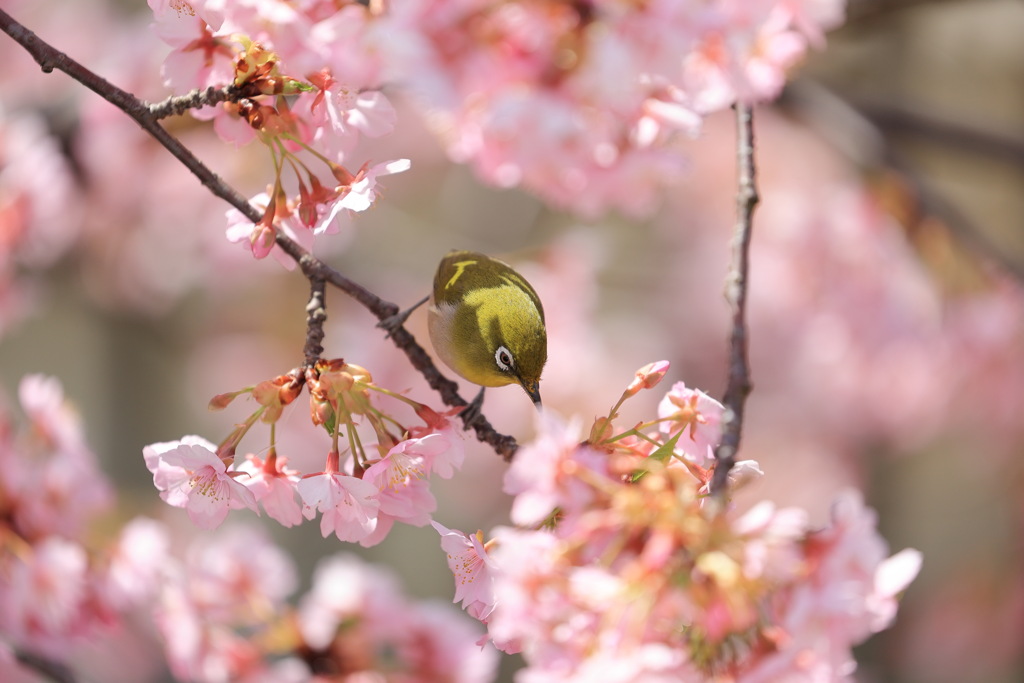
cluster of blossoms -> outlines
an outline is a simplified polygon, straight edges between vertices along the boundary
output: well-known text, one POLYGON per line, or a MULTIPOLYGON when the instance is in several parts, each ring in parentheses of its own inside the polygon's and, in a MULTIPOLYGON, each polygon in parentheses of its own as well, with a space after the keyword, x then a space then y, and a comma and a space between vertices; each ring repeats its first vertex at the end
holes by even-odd
POLYGON ((755 0, 744 2, 587 0, 583 1, 537 0, 491 3, 474 0, 396 0, 389 4, 389 25, 402 49, 393 51, 392 65, 397 77, 425 96, 453 160, 471 163, 483 181, 503 187, 523 186, 552 204, 593 216, 613 208, 640 215, 651 210, 656 191, 677 178, 687 159, 673 139, 681 134, 695 135, 703 116, 740 100, 762 100, 776 97, 785 82, 786 70, 805 53, 808 43, 823 44, 823 30, 842 22, 844 0, 755 0))
POLYGON ((64 401, 62 388, 56 380, 38 375, 25 376, 19 387, 19 400, 28 423, 26 429, 19 429, 9 411, 0 412, 0 594, 0 631, 5 637, 0 649, 21 649, 49 656, 62 653, 68 644, 88 635, 104 623, 113 607, 105 589, 106 577, 91 563, 82 541, 90 523, 112 503, 112 489, 97 467, 95 456, 86 444, 78 416, 64 401))
POLYGON ((191 520, 202 528, 213 528, 222 523, 231 509, 248 508, 258 512, 260 507, 272 518, 288 528, 320 514, 320 527, 324 538, 333 533, 340 540, 372 546, 384 539, 396 521, 422 527, 428 524, 437 505, 426 480, 433 474, 450 479, 465 457, 462 438, 449 413, 438 413, 426 406, 376 385, 367 370, 342 360, 321 361, 303 373, 297 370, 239 391, 215 397, 210 405, 222 408, 242 394, 250 395, 259 407, 218 446, 194 435, 144 448, 144 458, 165 503, 186 509, 191 520), (309 391, 312 423, 329 431, 332 442, 323 471, 303 474, 288 467, 286 458, 278 455, 273 440, 273 426, 306 385, 309 391), (271 444, 264 459, 250 453, 245 460, 236 459, 236 446, 258 420, 271 424, 271 444), (388 395, 412 407, 423 424, 405 427, 370 401, 371 392, 388 395), (372 429, 377 442, 365 445, 356 424, 363 423, 372 429), (348 456, 343 462, 339 442, 343 431, 349 443, 348 456))
POLYGON ((354 556, 341 554, 323 558, 314 572, 311 588, 294 607, 287 601, 298 585, 293 560, 253 527, 228 527, 192 543, 181 560, 166 554, 166 533, 151 520, 137 520, 125 533, 135 535, 133 547, 150 549, 150 565, 161 567, 154 614, 172 673, 180 680, 207 682, 296 683, 320 680, 397 680, 415 682, 485 683, 494 679, 497 658, 494 650, 482 650, 472 644, 479 635, 472 623, 446 605, 415 602, 406 597, 394 575, 385 567, 368 565, 354 556))
POLYGON ((367 161, 350 170, 350 157, 361 137, 379 137, 393 131, 396 112, 381 90, 382 70, 370 24, 376 11, 363 4, 320 1, 292 2, 224 2, 220 0, 149 0, 156 19, 155 32, 173 48, 164 65, 165 82, 177 92, 233 86, 238 97, 222 105, 197 111, 198 118, 211 119, 220 138, 240 145, 258 139, 272 152, 276 177, 269 190, 251 200, 265 212, 256 226, 235 211, 229 212, 228 240, 247 244, 258 259, 275 251, 274 236, 279 229, 308 248, 316 235, 338 233, 340 221, 352 212, 367 210, 377 197, 377 177, 409 169, 408 159, 371 165, 367 161), (289 194, 283 175, 287 169, 292 169, 298 194, 289 194), (309 165, 322 165, 323 177, 309 165))
POLYGON ((497 653, 472 645, 479 635, 472 622, 449 606, 415 602, 407 598, 387 568, 369 566, 354 557, 339 555, 325 559, 314 574, 311 590, 294 607, 287 601, 299 585, 292 559, 258 530, 247 527, 226 528, 216 535, 200 535, 179 553, 166 526, 154 520, 136 517, 107 546, 92 548, 85 543, 101 513, 113 504, 111 488, 85 442, 76 414, 70 409, 56 380, 34 375, 21 381, 20 401, 29 425, 20 430, 7 412, 0 414, 0 680, 9 681, 33 680, 18 659, 38 657, 73 664, 76 671, 96 680, 147 680, 159 675, 157 662, 115 658, 125 670, 103 673, 106 663, 97 661, 97 651, 130 651, 159 636, 170 668, 177 679, 210 683, 331 680, 398 680, 416 682, 484 683, 493 680, 497 653))
POLYGON ((214 119, 220 137, 239 143, 258 137, 274 152, 277 179, 271 192, 253 199, 266 213, 254 231, 246 220, 233 215, 229 239, 248 239, 257 257, 271 252, 275 228, 309 244, 313 236, 337 230, 337 216, 367 208, 375 197, 376 175, 407 169, 405 160, 350 171, 343 165, 361 136, 379 137, 392 131, 396 113, 380 89, 387 83, 419 93, 453 160, 471 163, 483 180, 502 187, 523 186, 551 203, 593 216, 615 207, 637 215, 651 210, 657 190, 680 176, 686 158, 674 139, 681 133, 695 135, 703 116, 739 100, 771 99, 783 88, 786 72, 806 51, 808 44, 822 45, 824 30, 842 22, 844 1, 764 0, 743 3, 586 1, 526 0, 507 2, 394 0, 388 3, 328 2, 324 0, 270 0, 244 3, 219 0, 150 0, 158 33, 173 49, 164 66, 166 83, 176 91, 233 85, 245 96, 197 115, 214 119), (333 180, 326 185, 291 152, 303 148, 329 167, 333 180), (300 188, 297 197, 289 197, 281 182, 281 170, 292 165, 300 188))
MULTIPOLYGON (((838 499, 830 526, 812 530, 804 512, 761 503, 740 516, 709 504, 707 485, 715 466, 708 452, 718 439, 722 406, 702 393, 676 384, 659 406, 659 419, 619 432, 613 423, 623 399, 661 379, 666 363, 644 367, 610 414, 595 421, 585 441, 578 427, 541 417, 541 437, 521 450, 506 476, 504 490, 514 496, 512 520, 519 528, 497 528, 485 543, 482 532, 469 535, 436 524, 456 580, 456 600, 488 627, 489 638, 503 651, 522 652, 528 664, 522 681, 705 681, 843 680, 855 669, 850 647, 892 623, 897 597, 917 574, 921 554, 909 549, 890 557, 875 528, 875 515, 852 493, 838 499)), ((759 471, 755 462, 739 463, 733 487, 759 471)))

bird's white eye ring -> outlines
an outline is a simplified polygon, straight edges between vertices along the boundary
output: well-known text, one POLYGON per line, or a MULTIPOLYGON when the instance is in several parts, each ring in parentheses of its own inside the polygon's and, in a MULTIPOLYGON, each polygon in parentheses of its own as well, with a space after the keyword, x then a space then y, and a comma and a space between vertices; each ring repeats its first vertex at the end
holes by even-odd
POLYGON ((495 360, 498 367, 501 371, 509 371, 514 365, 514 361, 512 355, 505 346, 499 346, 495 353, 495 360))

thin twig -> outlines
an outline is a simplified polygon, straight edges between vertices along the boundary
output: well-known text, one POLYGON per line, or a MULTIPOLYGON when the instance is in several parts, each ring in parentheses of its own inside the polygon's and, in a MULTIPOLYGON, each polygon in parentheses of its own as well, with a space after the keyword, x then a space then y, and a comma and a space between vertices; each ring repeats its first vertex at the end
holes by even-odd
POLYGON ((753 213, 759 201, 756 185, 752 106, 738 102, 735 106, 737 135, 738 185, 737 198, 737 220, 731 244, 732 252, 730 267, 726 282, 725 295, 732 313, 732 324, 729 349, 728 383, 723 401, 725 408, 722 424, 722 439, 715 452, 717 462, 711 484, 711 493, 720 500, 724 500, 727 493, 728 474, 734 465, 740 443, 745 401, 752 388, 749 370, 746 313, 749 261, 749 247, 751 238, 753 213))
MULTIPOLYGON (((211 193, 227 202, 255 224, 262 218, 262 212, 205 165, 187 148, 159 124, 157 115, 164 113, 160 105, 151 105, 114 85, 48 44, 0 9, 0 28, 22 46, 40 65, 44 72, 62 71, 122 110, 159 142, 194 175, 211 193)), ((276 236, 276 244, 297 262, 308 280, 317 278, 340 289, 364 306, 381 321, 398 314, 399 306, 384 300, 316 258, 297 243, 279 231, 276 236)), ((390 337, 446 404, 453 407, 461 407, 469 404, 458 394, 457 385, 442 374, 425 351, 408 331, 400 326, 391 331, 390 337)), ((477 418, 473 425, 478 440, 489 444, 508 462, 519 446, 513 437, 496 432, 485 419, 477 418)))

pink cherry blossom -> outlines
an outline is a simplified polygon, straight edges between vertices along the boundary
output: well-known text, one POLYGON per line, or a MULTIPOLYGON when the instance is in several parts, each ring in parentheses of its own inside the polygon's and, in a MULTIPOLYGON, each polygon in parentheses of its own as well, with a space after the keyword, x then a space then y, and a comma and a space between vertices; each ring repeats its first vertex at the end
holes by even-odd
POLYGON ((375 545, 385 538, 396 521, 418 526, 424 526, 431 521, 431 514, 436 510, 437 504, 425 478, 423 458, 398 450, 396 445, 386 457, 371 465, 364 473, 363 480, 376 488, 378 492, 376 498, 380 505, 377 517, 377 526, 371 534, 359 541, 365 548, 375 545))
POLYGON ((669 361, 658 361, 646 365, 636 371, 634 379, 627 388, 625 393, 629 395, 634 395, 643 389, 650 389, 657 385, 664 377, 670 367, 669 361))
POLYGON ((461 683, 490 683, 495 680, 499 654, 494 648, 480 646, 477 642, 480 634, 474 623, 448 605, 433 603, 420 603, 412 605, 403 629, 383 642, 395 649, 409 671, 415 671, 418 675, 417 680, 426 681, 452 680, 461 683))
MULTIPOLYGON (((569 614, 571 608, 565 590, 565 567, 560 560, 560 541, 555 535, 544 531, 528 532, 505 528, 493 530, 492 536, 495 547, 492 553, 493 562, 500 570, 493 573, 493 588, 495 609, 489 618, 488 633, 497 647, 508 654, 521 651, 525 654, 533 654, 536 647, 538 657, 557 656, 557 646, 551 647, 546 653, 538 650, 546 647, 545 642, 548 625, 569 614)), ((565 657, 571 657, 572 653, 566 652, 565 657)))
POLYGON ((237 633, 220 619, 213 619, 204 612, 203 605, 191 594, 183 581, 166 584, 161 593, 159 603, 154 611, 154 620, 162 638, 167 662, 173 675, 182 680, 215 681, 235 680, 238 672, 258 667, 263 658, 257 644, 237 633))
POLYGON ((452 602, 462 602, 463 610, 485 624, 494 609, 494 600, 492 580, 493 563, 483 545, 481 532, 469 536, 462 532, 449 529, 435 521, 431 523, 441 536, 441 545, 447 556, 448 565, 455 578, 455 595, 452 602))
POLYGON ((344 209, 359 212, 370 208, 378 195, 377 177, 404 172, 411 167, 411 162, 407 159, 399 159, 365 167, 356 174, 355 178, 346 191, 341 193, 337 202, 327 213, 330 217, 327 222, 333 219, 339 209, 344 209))
POLYGON ((237 467, 237 471, 249 475, 240 477, 236 480, 250 490, 267 515, 287 528, 300 524, 303 518, 296 488, 300 480, 298 471, 287 468, 283 457, 275 456, 276 465, 271 466, 253 454, 249 454, 244 462, 237 467))
POLYGON ((258 512, 256 500, 252 493, 228 474, 224 461, 215 453, 216 447, 198 436, 187 436, 178 441, 151 444, 143 449, 147 467, 154 474, 154 484, 160 491, 161 498, 172 506, 185 508, 192 522, 202 528, 211 529, 221 524, 231 509, 248 508, 258 512))
MULTIPOLYGON (((735 462, 729 472, 727 478, 727 486, 730 491, 735 492, 762 477, 764 473, 757 461, 748 459, 735 462)), ((707 476, 698 492, 702 495, 710 494, 711 477, 714 470, 706 470, 707 476)), ((714 462, 714 454, 712 449, 708 447, 705 460, 706 464, 714 462)))
MULTIPOLYGON (((49 133, 46 121, 26 108, 20 111, 0 108, 0 186, 3 190, 3 201, 0 205, 0 216, 4 224, 0 237, 4 247, 0 252, 0 275, 15 276, 14 267, 41 268, 51 265, 76 243, 82 231, 80 215, 69 209, 78 198, 67 159, 60 149, 60 142, 49 133)), ((6 326, 0 317, 0 332, 6 326)))
MULTIPOLYGON (((237 209, 232 208, 226 211, 228 226, 226 230, 226 235, 229 242, 240 244, 259 258, 268 255, 261 249, 257 249, 252 240, 254 231, 258 229, 251 220, 242 214, 237 209)), ((313 247, 313 233, 307 228, 301 224, 295 213, 277 222, 275 227, 289 237, 308 250, 313 247)), ((269 252, 282 266, 289 270, 293 270, 296 266, 295 261, 280 249, 277 245, 273 244, 269 252)), ((259 209, 264 210, 268 205, 270 200, 267 193, 260 193, 251 198, 250 202, 259 209)))
POLYGON ((377 488, 381 511, 401 521, 418 526, 425 526, 430 520, 430 515, 436 508, 436 501, 425 484, 426 465, 422 457, 416 454, 413 448, 407 447, 408 441, 404 441, 392 448, 385 457, 369 466, 363 476, 363 480, 371 483, 377 488))
POLYGON ((550 672, 539 671, 531 675, 530 681, 565 681, 576 683, 599 680, 605 683, 678 683, 682 681, 696 682, 706 680, 706 676, 693 663, 681 649, 652 642, 625 653, 609 650, 600 650, 569 672, 561 671, 557 668, 550 672))
POLYGON ((558 508, 568 511, 575 511, 587 505, 593 497, 592 489, 581 481, 580 470, 587 470, 597 477, 606 477, 606 460, 603 454, 580 444, 579 424, 564 423, 551 412, 542 412, 537 421, 539 435, 535 440, 519 449, 504 478, 503 491, 515 497, 510 518, 518 524, 529 525, 540 522, 558 508))
POLYGON ((709 454, 721 439, 721 421, 724 408, 719 402, 700 390, 687 388, 683 382, 677 382, 659 404, 658 411, 662 433, 673 434, 683 431, 675 445, 677 449, 688 459, 706 468, 710 463, 709 454))
POLYGON ((350 475, 336 472, 326 472, 302 478, 296 486, 303 503, 303 513, 307 519, 312 519, 319 510, 321 514, 320 528, 323 538, 334 533, 340 541, 359 542, 371 535, 376 528, 380 503, 376 498, 378 491, 374 485, 350 475))
POLYGON ((425 406, 422 406, 417 413, 427 422, 425 426, 412 427, 409 431, 409 438, 396 446, 416 454, 422 457, 427 471, 449 480, 463 464, 465 454, 464 437, 461 425, 452 419, 460 410, 454 409, 440 414, 425 406))
POLYGON ((361 92, 335 80, 332 76, 325 74, 311 80, 318 89, 315 93, 302 93, 291 112, 300 117, 308 128, 307 142, 338 163, 344 163, 355 148, 362 134, 367 137, 379 137, 392 133, 397 117, 396 111, 387 98, 380 91, 369 91, 361 92))
POLYGON ((768 682, 799 672, 813 680, 837 680, 851 675, 857 666, 850 649, 871 634, 888 627, 895 613, 895 597, 915 578, 921 563, 920 553, 909 549, 885 559, 885 545, 875 530, 875 514, 863 505, 858 494, 846 493, 835 502, 832 525, 824 529, 807 534, 804 544, 805 563, 810 572, 802 571, 780 591, 773 603, 771 618, 777 629, 773 652, 748 662, 743 681, 768 682))

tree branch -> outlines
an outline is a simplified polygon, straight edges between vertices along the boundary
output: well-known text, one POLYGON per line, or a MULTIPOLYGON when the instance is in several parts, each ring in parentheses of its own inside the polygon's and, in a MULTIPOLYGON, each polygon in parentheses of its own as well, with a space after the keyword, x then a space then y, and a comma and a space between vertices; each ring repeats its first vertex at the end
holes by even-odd
MULTIPOLYGON (((39 64, 44 72, 62 71, 122 110, 180 161, 209 191, 235 208, 255 224, 262 218, 262 212, 205 165, 185 146, 159 124, 159 118, 186 108, 206 97, 209 91, 194 93, 153 106, 114 85, 48 44, 0 9, 0 29, 21 45, 39 64)), ((298 263, 303 273, 312 283, 317 279, 335 286, 359 302, 382 321, 398 313, 400 307, 382 299, 321 261, 281 232, 276 233, 276 244, 298 263)), ((442 375, 430 357, 407 330, 399 326, 390 332, 390 337, 446 404, 453 407, 469 405, 458 393, 457 384, 442 375)), ((473 424, 477 439, 489 444, 508 462, 519 447, 513 437, 496 432, 487 420, 479 416, 473 424)), ((210 98, 220 97, 216 89, 210 98)), ((224 88, 225 100, 229 89, 224 88)))
POLYGON ((723 501, 727 493, 728 475, 734 464, 740 443, 745 401, 752 388, 749 370, 746 313, 749 261, 749 247, 751 238, 753 213, 759 201, 756 185, 756 171, 754 157, 753 117, 751 105, 737 103, 734 108, 736 113, 738 180, 737 203, 737 220, 731 244, 732 256, 725 291, 726 298, 732 312, 732 326, 730 338, 728 384, 723 400, 725 408, 722 424, 722 439, 715 452, 717 462, 710 487, 712 495, 723 501))
POLYGON ((31 669, 57 683, 76 683, 77 679, 73 671, 64 664, 35 653, 16 648, 14 652, 16 660, 25 667, 31 669))
MULTIPOLYGON (((1020 281, 1024 281, 1024 265, 1011 251, 1001 247, 993 238, 932 183, 913 161, 900 151, 901 136, 912 136, 938 145, 1011 165, 1018 170, 1024 169, 1024 138, 1006 133, 994 133, 932 116, 916 110, 880 106, 869 102, 851 101, 831 90, 808 80, 796 80, 787 86, 778 102, 789 114, 797 117, 817 132, 867 173, 874 174, 881 170, 895 170, 910 186, 915 204, 916 219, 935 216, 951 231, 955 238, 988 261, 996 264, 1020 281)), ((908 233, 914 225, 907 225, 908 233)))
POLYGON ((325 282, 321 277, 309 277, 311 290, 310 297, 306 307, 307 319, 307 329, 306 342, 304 348, 304 367, 308 369, 313 367, 321 356, 323 349, 322 343, 325 335, 323 324, 327 320, 325 282))
POLYGON ((254 97, 261 94, 247 84, 239 87, 233 84, 220 88, 212 86, 202 90, 194 90, 184 96, 173 96, 161 102, 148 105, 149 113, 155 121, 174 115, 180 115, 191 109, 196 109, 217 104, 228 101, 234 102, 247 97, 254 97))

